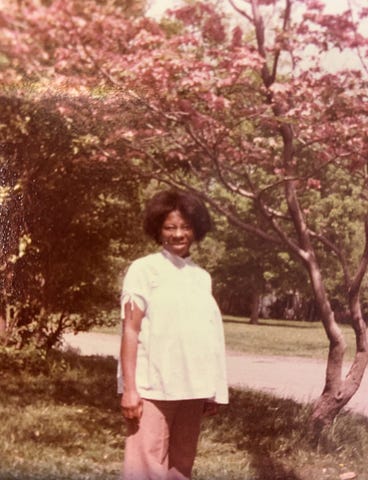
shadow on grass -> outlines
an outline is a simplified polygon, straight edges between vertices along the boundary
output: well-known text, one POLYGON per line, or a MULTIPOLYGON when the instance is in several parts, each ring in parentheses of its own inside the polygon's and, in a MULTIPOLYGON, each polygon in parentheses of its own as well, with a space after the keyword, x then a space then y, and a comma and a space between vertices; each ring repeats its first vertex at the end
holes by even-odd
MULTIPOLYGON (((0 355, 0 403, 20 407, 30 405, 69 406, 75 410, 81 409, 87 413, 75 417, 79 425, 93 437, 95 429, 109 431, 108 435, 121 438, 124 433, 123 423, 120 411, 119 398, 116 392, 116 360, 111 357, 90 356, 84 357, 71 352, 66 353, 54 352, 44 360, 35 354, 28 358, 10 358, 4 364, 4 357, 0 355), (91 424, 91 414, 94 420, 91 424)), ((305 449, 313 459, 314 452, 308 443, 307 421, 309 414, 309 408, 295 403, 291 400, 278 399, 263 393, 231 389, 230 402, 229 406, 223 407, 221 414, 204 422, 204 435, 211 440, 211 445, 220 449, 223 444, 231 445, 234 450, 244 454, 249 460, 252 476, 247 476, 249 472, 240 472, 236 478, 258 480, 305 480, 305 476, 296 471, 295 452, 305 449), (288 459, 294 455, 294 462, 288 459)), ((345 431, 337 432, 335 440, 340 449, 343 442, 350 443, 345 431)), ((2 473, 0 467, 0 479, 28 478, 2 473)), ((357 452, 358 458, 364 457, 367 445, 361 444, 361 451, 357 452)), ((361 423, 364 436, 368 430, 367 421, 361 423)), ((89 479, 107 480, 111 477, 88 476, 89 479)), ((51 477, 55 480, 64 480, 63 473, 51 477)), ((357 422, 349 427, 351 432, 357 432, 357 422)), ((121 445, 116 446, 120 456, 121 445)), ((38 476, 39 480, 51 478, 38 476)), ((226 454, 222 462, 227 462, 226 454)))
POLYGON ((1 437, 0 448, 0 480, 116 480, 121 463, 125 430, 116 389, 116 360, 111 357, 83 357, 71 352, 52 351, 46 358, 40 351, 9 351, 0 348, 0 409, 3 420, 0 426, 1 437))
POLYGON ((113 357, 91 356, 80 356, 73 352, 64 352, 52 351, 47 357, 43 357, 39 352, 25 353, 15 351, 13 356, 5 366, 0 355, 0 368, 2 372, 0 379, 1 390, 0 399, 5 394, 15 397, 16 403, 22 405, 26 404, 30 401, 41 400, 50 400, 54 403, 75 404, 110 409, 117 405, 116 375, 117 361, 113 357), (16 395, 24 390, 28 391, 32 395, 16 395))
POLYGON ((306 435, 306 419, 308 415, 308 409, 290 400, 276 399, 265 394, 251 391, 242 391, 231 389, 230 394, 230 405, 223 408, 221 415, 210 420, 209 424, 205 427, 211 430, 215 442, 232 443, 238 451, 243 451, 250 459, 250 465, 255 474, 251 479, 258 480, 303 480, 285 460, 292 451, 293 447, 306 435))
MULTIPOLYGON (((41 357, 39 353, 33 352, 28 356, 21 353, 15 353, 14 357, 4 365, 0 354, 0 369, 3 373, 0 377, 0 403, 7 403, 11 400, 13 407, 23 407, 37 404, 61 406, 66 405, 94 410, 94 427, 109 428, 115 432, 121 434, 123 424, 120 407, 120 401, 117 391, 116 375, 117 361, 112 357, 90 356, 80 356, 73 352, 63 353, 56 351, 51 353, 45 358, 41 357)), ((78 420, 85 429, 91 428, 91 423, 88 415, 80 415, 78 420)))

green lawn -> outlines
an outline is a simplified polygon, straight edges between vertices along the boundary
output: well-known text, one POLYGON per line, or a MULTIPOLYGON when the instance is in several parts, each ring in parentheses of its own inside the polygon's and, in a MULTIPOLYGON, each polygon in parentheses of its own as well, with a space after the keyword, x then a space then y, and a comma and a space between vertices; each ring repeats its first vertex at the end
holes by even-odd
MULTIPOLYGON (((113 358, 80 357, 75 354, 52 353, 46 360, 37 353, 28 354, 0 351, 0 416, 0 480, 117 480, 122 460, 125 430, 116 393, 116 362, 113 358)), ((339 480, 341 474, 351 471, 357 472, 359 480, 368 480, 366 453, 368 446, 368 419, 342 413, 337 419, 332 430, 321 437, 318 446, 313 442, 307 427, 309 409, 290 400, 278 399, 262 393, 232 390, 230 405, 223 408, 221 414, 204 422, 194 473, 192 480, 339 480)), ((267 336, 272 343, 274 338, 267 336)))
MULTIPOLYGON (((45 359, 38 353, 7 352, 0 349, 0 416, 0 480, 117 480, 123 455, 125 429, 119 407, 119 399, 116 393, 116 362, 113 358, 81 357, 71 352, 64 354, 55 352, 45 359)), ((357 480, 368 480, 365 456, 368 446, 368 419, 357 415, 339 414, 332 430, 323 434, 318 445, 314 444, 307 428, 309 409, 290 400, 278 399, 263 393, 232 390, 230 405, 222 410, 221 415, 204 421, 194 473, 193 480, 338 480, 345 472, 355 471, 358 475, 357 480)), ((326 358, 328 346, 327 338, 321 325, 317 323, 271 320, 261 320, 260 325, 250 325, 247 319, 225 316, 224 325, 227 348, 252 354, 326 358)), ((349 326, 341 326, 348 344, 347 359, 354 353, 354 334, 349 326)), ((118 325, 101 331, 116 334, 121 333, 118 325)))
MULTIPOLYGON (((322 325, 323 324, 312 322, 273 320, 260 320, 260 325, 250 325, 248 319, 241 319, 237 317, 224 316, 224 323, 226 344, 229 349, 248 353, 266 355, 299 356, 322 359, 327 358, 328 348, 328 340, 322 325)), ((341 325, 348 347, 346 353, 346 358, 350 358, 354 355, 355 341, 354 330, 349 325, 341 325)))

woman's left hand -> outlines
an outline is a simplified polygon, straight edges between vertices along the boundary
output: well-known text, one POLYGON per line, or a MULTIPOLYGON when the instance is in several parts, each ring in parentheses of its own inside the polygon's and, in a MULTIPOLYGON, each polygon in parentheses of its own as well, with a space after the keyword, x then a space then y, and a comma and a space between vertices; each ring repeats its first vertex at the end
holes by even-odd
POLYGON ((212 416, 216 415, 217 414, 219 410, 219 406, 216 402, 212 401, 206 401, 204 404, 203 410, 203 414, 205 417, 212 416))

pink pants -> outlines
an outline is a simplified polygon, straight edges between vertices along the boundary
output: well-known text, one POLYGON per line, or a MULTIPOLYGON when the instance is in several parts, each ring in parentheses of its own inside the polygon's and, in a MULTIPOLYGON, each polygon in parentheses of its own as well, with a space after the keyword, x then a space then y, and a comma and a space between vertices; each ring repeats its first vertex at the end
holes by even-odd
POLYGON ((128 434, 126 439, 123 469, 123 480, 185 480, 190 478, 196 452, 204 403, 203 399, 172 401, 160 401, 143 399, 143 413, 139 423, 134 421, 128 421, 128 434))

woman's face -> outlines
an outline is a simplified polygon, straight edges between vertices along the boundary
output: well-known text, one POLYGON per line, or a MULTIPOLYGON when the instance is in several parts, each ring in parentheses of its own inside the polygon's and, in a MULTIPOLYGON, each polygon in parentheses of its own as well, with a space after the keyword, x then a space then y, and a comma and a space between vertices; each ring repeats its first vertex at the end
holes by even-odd
POLYGON ((185 257, 189 255, 189 251, 194 239, 194 233, 191 225, 182 215, 177 209, 168 214, 163 223, 161 230, 161 237, 162 243, 165 249, 170 252, 181 257, 185 257))

